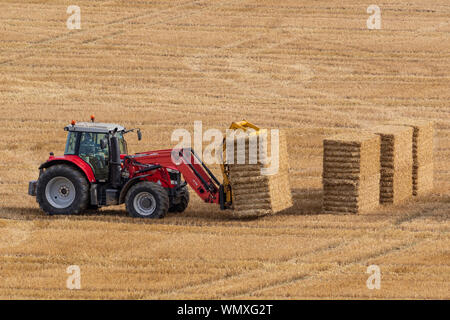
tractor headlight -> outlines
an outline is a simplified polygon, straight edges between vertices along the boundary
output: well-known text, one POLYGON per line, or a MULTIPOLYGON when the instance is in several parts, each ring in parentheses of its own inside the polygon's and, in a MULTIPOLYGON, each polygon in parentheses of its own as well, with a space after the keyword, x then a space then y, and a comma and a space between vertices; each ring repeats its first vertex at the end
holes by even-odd
POLYGON ((170 177, 171 183, 174 185, 178 185, 180 180, 180 172, 176 170, 171 169, 167 169, 168 172, 170 177))
POLYGON ((123 169, 122 174, 122 178, 127 179, 128 179, 130 175, 128 170, 127 169, 123 169))

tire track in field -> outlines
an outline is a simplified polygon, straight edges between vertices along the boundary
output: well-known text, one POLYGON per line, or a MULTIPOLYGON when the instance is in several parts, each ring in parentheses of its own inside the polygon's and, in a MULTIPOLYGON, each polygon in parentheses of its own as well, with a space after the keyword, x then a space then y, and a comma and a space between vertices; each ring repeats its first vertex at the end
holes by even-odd
MULTIPOLYGON (((219 75, 214 79, 233 85, 238 88, 246 87, 250 93, 258 92, 261 96, 269 96, 275 98, 281 98, 285 95, 266 89, 269 88, 274 88, 273 83, 275 81, 265 74, 255 72, 258 71, 249 67, 249 61, 256 62, 248 58, 249 54, 254 54, 260 51, 264 51, 270 49, 298 40, 299 36, 293 34, 286 30, 282 29, 280 30, 288 33, 288 35, 282 34, 278 38, 283 39, 275 43, 264 47, 251 50, 243 54, 235 54, 234 57, 229 58, 229 67, 237 72, 237 74, 251 74, 259 77, 266 88, 260 89, 254 85, 252 86, 242 81, 237 80, 221 79, 219 75), (283 40, 287 36, 289 37, 283 40)), ((302 64, 303 70, 307 70, 306 75, 306 81, 302 81, 302 89, 310 95, 322 96, 331 99, 341 99, 352 103, 360 109, 364 109, 364 113, 374 115, 374 119, 378 119, 380 115, 379 109, 380 105, 377 103, 330 92, 308 88, 305 86, 314 75, 310 64, 302 64)), ((214 56, 208 53, 202 53, 198 58, 200 61, 192 64, 192 59, 186 59, 184 60, 193 71, 202 72, 208 71, 201 67, 201 60, 214 56)), ((223 46, 214 51, 218 52, 234 48, 243 43, 256 40, 267 35, 267 33, 260 33, 256 36, 223 46)), ((360 117, 353 121, 356 127, 372 125, 373 120, 368 120, 360 117)), ((352 112, 333 109, 327 113, 333 114, 334 118, 338 113, 347 120, 352 112)), ((295 97, 287 97, 292 101, 303 102, 303 100, 295 97)), ((276 88, 283 88, 286 84, 278 81, 280 85, 276 88)), ((258 61, 256 65, 264 64, 264 62, 258 61)), ((342 44, 333 42, 335 45, 342 46, 342 44)), ((296 87, 298 87, 298 83, 295 83, 296 87)), ((283 67, 289 67, 287 64, 283 67)), ((310 39, 306 38, 311 41, 315 39, 310 39)), ((385 118, 389 117, 384 115, 385 118)))
MULTIPOLYGON (((255 54, 256 52, 271 49, 298 39, 294 36, 266 47, 257 49, 245 54, 238 54, 239 58, 230 58, 229 63, 230 68, 235 70, 237 74, 247 74, 252 70, 252 74, 261 79, 267 88, 274 88, 273 84, 274 80, 269 78, 266 74, 257 73, 254 69, 249 68, 245 62, 249 61, 248 54, 255 54)), ((354 104, 361 108, 361 100, 357 99, 329 93, 320 90, 308 89, 305 82, 309 82, 314 76, 314 72, 310 65, 304 64, 297 64, 294 67, 305 71, 304 80, 300 88, 310 95, 322 96, 331 99, 343 99, 354 104)), ((267 97, 271 97, 277 99, 286 99, 289 101, 295 101, 299 103, 304 103, 304 100, 296 97, 288 96, 265 89, 261 89, 257 87, 248 85, 246 82, 235 80, 223 79, 218 76, 215 79, 232 85, 241 90, 244 86, 250 95, 254 95, 256 91, 260 96, 267 97)), ((224 46, 216 50, 230 49, 242 43, 263 37, 267 33, 262 33, 255 37, 224 46)), ((344 118, 348 119, 349 112, 334 109, 329 111, 323 110, 321 111, 333 115, 332 119, 336 119, 336 114, 342 114, 344 118)), ((369 113, 378 114, 378 111, 374 111, 372 107, 376 104, 364 102, 366 106, 365 111, 369 113)), ((202 72, 200 71, 208 72, 199 67, 199 63, 196 65, 188 65, 193 71, 202 72)), ((371 121, 357 120, 352 120, 356 128, 362 123, 371 124, 371 121)), ((262 106, 264 107, 258 107, 258 111, 271 111, 273 108, 262 106)), ((209 57, 209 53, 204 53, 200 59, 204 59, 209 57)), ((281 82, 281 88, 286 85, 281 82)), ((293 67, 286 65, 284 67, 293 67)), ((295 86, 298 87, 298 82, 295 86)), ((294 108, 293 112, 297 111, 294 108)))
MULTIPOLYGON (((174 16, 169 15, 161 19, 159 13, 158 15, 151 13, 155 16, 160 20, 153 23, 146 23, 145 26, 146 28, 161 24, 167 23, 167 22, 181 18, 191 17, 200 14, 204 10, 208 10, 218 5, 216 4, 210 5, 210 1, 204 0, 197 0, 178 6, 171 7, 168 10, 176 9, 180 7, 187 6, 194 4, 200 5, 201 4, 207 4, 202 8, 190 13, 186 14, 181 14, 174 16)), ((134 20, 138 20, 144 18, 145 18, 149 15, 143 14, 130 19, 125 20, 121 19, 107 24, 109 25, 113 25, 126 22, 130 22, 134 20)), ((83 44, 94 43, 100 40, 104 40, 105 39, 114 37, 115 35, 113 32, 112 34, 108 34, 102 37, 95 37, 92 39, 83 41, 83 44)), ((227 2, 220 1, 219 7, 231 1, 230 0, 227 2)), ((126 32, 122 31, 121 34, 126 32)), ((149 44, 153 46, 153 43, 149 44)))
MULTIPOLYGON (((177 295, 187 291, 206 289, 215 285, 219 285, 224 286, 222 282, 225 281, 231 281, 231 283, 239 284, 241 281, 245 281, 248 277, 253 278, 257 278, 259 273, 263 277, 265 272, 275 273, 277 272, 264 266, 249 271, 226 277, 219 278, 209 282, 204 282, 193 287, 186 287, 166 293, 168 298, 173 294, 177 295)), ((336 270, 340 270, 345 267, 360 263, 368 259, 387 254, 396 250, 398 250, 399 246, 393 246, 392 248, 383 250, 382 252, 375 255, 369 254, 367 258, 366 257, 362 258, 355 262, 351 262, 341 265, 337 268, 330 267, 323 271, 313 274, 306 274, 294 277, 288 281, 284 280, 278 283, 273 283, 266 288, 270 288, 284 285, 287 283, 292 283, 317 277, 318 274, 324 274, 336 270)), ((330 245, 323 247, 318 250, 312 250, 302 256, 314 256, 318 253, 322 253, 328 251, 337 250, 342 247, 358 242, 366 236, 365 234, 360 236, 354 237, 349 241, 345 239, 335 242, 330 245)), ((280 269, 284 266, 290 265, 299 261, 298 254, 297 254, 276 263, 276 269, 280 269)), ((228 298, 237 298, 244 295, 251 295, 255 292, 264 291, 266 287, 263 287, 243 293, 235 294, 221 294, 228 298)), ((416 241, 412 245, 408 239, 400 247, 400 249, 407 248, 415 245, 422 241, 416 241)), ((396 224, 394 224, 387 228, 380 227, 374 232, 381 231, 397 230, 396 224)), ((417 218, 423 215, 422 211, 413 218, 417 218)))
POLYGON ((51 50, 48 45, 61 40, 65 40, 73 37, 108 28, 115 25, 119 25, 128 22, 132 22, 138 19, 145 18, 154 17, 158 18, 163 13, 169 12, 165 20, 160 21, 153 24, 154 25, 162 23, 181 17, 192 15, 196 13, 176 15, 175 17, 170 17, 170 12, 176 10, 182 10, 181 7, 190 6, 196 4, 208 3, 208 0, 195 0, 189 2, 167 8, 168 9, 162 9, 156 12, 150 11, 145 12, 142 14, 136 14, 125 17, 97 26, 87 29, 82 29, 78 31, 73 31, 65 32, 56 36, 34 42, 34 43, 23 50, 27 51, 34 50, 33 52, 18 55, 12 58, 0 61, 0 65, 12 64, 20 59, 21 60, 34 56, 39 53, 38 48, 42 50, 51 50), (47 45, 43 48, 39 48, 40 45, 47 45))
MULTIPOLYGON (((362 258, 355 261, 340 265, 336 268, 329 268, 316 274, 304 276, 294 277, 287 281, 280 281, 279 283, 275 283, 256 290, 250 290, 244 294, 231 295, 232 298, 242 298, 245 296, 251 296, 258 292, 266 290, 278 288, 307 280, 316 278, 322 274, 334 274, 338 271, 341 271, 353 265, 361 264, 370 259, 374 259, 395 251, 403 250, 411 248, 427 240, 428 239, 422 239, 420 240, 416 240, 411 243, 409 240, 405 241, 401 246, 395 246, 390 249, 383 250, 382 252, 374 255, 369 254, 362 258)), ((398 228, 403 223, 412 221, 429 213, 434 211, 435 206, 424 210, 420 210, 410 215, 396 219, 390 227, 381 231, 402 230, 398 228)), ((353 239, 348 243, 353 243, 366 236, 364 235, 353 239)))
MULTIPOLYGON (((158 295, 158 298, 163 299, 170 299, 174 295, 178 295, 184 292, 193 290, 197 291, 203 288, 207 288, 211 287, 215 285, 220 285, 222 281, 232 281, 241 279, 245 281, 246 277, 250 275, 266 269, 265 267, 257 267, 247 272, 239 272, 230 276, 215 278, 209 281, 201 281, 197 283, 185 286, 178 288, 165 291, 162 295, 158 295)), ((332 241, 325 245, 318 248, 314 248, 310 250, 302 255, 310 255, 316 252, 325 252, 337 248, 344 243, 341 241, 332 241)), ((277 266, 281 264, 292 263, 291 261, 298 258, 298 253, 293 258, 292 256, 273 262, 277 264, 277 266)))
MULTIPOLYGON (((394 221, 394 225, 402 227, 401 226, 402 224, 411 222, 416 219, 421 217, 428 216, 429 216, 437 210, 442 210, 442 202, 435 202, 430 205, 432 206, 417 211, 407 215, 403 215, 398 218, 394 221)), ((450 202, 447 207, 448 207, 450 213, 450 202)))
MULTIPOLYGON (((264 277, 266 273, 274 274, 285 266, 289 266, 298 262, 299 258, 299 253, 285 259, 271 262, 270 260, 266 262, 276 265, 272 268, 266 266, 254 268, 246 272, 242 272, 229 276, 217 278, 210 281, 203 281, 193 285, 180 288, 174 290, 166 291, 161 297, 159 294, 158 298, 166 299, 170 299, 173 295, 178 296, 188 295, 204 290, 206 291, 210 288, 222 288, 227 287, 229 291, 232 286, 238 286, 249 279, 259 279, 264 277)), ((209 294, 206 298, 211 299, 223 298, 230 299, 240 299, 241 296, 249 296, 251 293, 261 291, 265 289, 274 287, 295 281, 307 280, 334 270, 332 266, 323 271, 311 274, 301 274, 279 282, 273 282, 269 285, 246 291, 241 291, 234 293, 226 293, 222 292, 213 294, 209 294)), ((342 248, 365 236, 361 236, 348 241, 335 241, 319 248, 311 250, 301 255, 303 258, 308 257, 313 257, 321 253, 325 253, 342 248)), ((395 246, 389 250, 395 251, 399 246, 395 246)), ((355 262, 349 262, 341 267, 353 264, 355 262)))
MULTIPOLYGON (((337 265, 339 267, 330 267, 323 271, 308 275, 304 275, 297 277, 292 277, 292 279, 280 281, 263 287, 255 290, 250 290, 245 292, 241 292, 237 294, 228 295, 225 297, 232 299, 245 299, 245 297, 253 296, 257 293, 260 293, 269 290, 276 289, 295 284, 309 280, 316 279, 321 276, 326 275, 331 275, 336 276, 336 273, 341 272, 346 269, 352 266, 356 265, 365 264, 367 265, 367 261, 371 259, 375 259, 389 254, 393 252, 405 250, 413 247, 427 240, 425 239, 410 242, 409 240, 405 241, 400 245, 394 245, 393 247, 379 251, 380 252, 370 253, 359 259, 346 263, 337 265)), ((365 282, 360 285, 364 286, 365 282)))

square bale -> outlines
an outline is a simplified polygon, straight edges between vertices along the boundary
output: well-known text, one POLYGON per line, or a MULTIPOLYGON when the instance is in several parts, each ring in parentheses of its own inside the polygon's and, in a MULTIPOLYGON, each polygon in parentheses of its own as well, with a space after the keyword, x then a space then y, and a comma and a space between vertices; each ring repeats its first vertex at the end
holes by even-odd
POLYGON ((381 166, 380 173, 380 203, 389 203, 394 204, 399 203, 411 197, 413 189, 412 171, 413 169, 412 144, 413 138, 413 129, 405 126, 387 125, 381 125, 370 130, 381 137, 381 145, 380 162, 381 166))
POLYGON ((228 163, 230 174, 230 183, 232 188, 233 204, 233 215, 237 217, 253 217, 277 213, 290 207, 293 205, 289 179, 289 170, 287 146, 286 138, 284 132, 279 131, 279 139, 278 148, 274 144, 274 154, 272 154, 272 140, 268 135, 266 140, 262 139, 258 139, 257 146, 249 147, 250 141, 255 137, 244 136, 235 139, 234 150, 236 151, 232 157, 234 163, 228 163), (271 172, 271 166, 275 163, 279 163, 275 166, 275 170, 271 172))
POLYGON ((362 132, 358 134, 352 133, 337 135, 323 140, 323 174, 322 178, 323 188, 323 209, 324 213, 361 213, 371 211, 379 205, 380 149, 380 137, 370 133, 362 132))
POLYGON ((433 152, 434 126, 433 121, 416 119, 407 119, 405 118, 389 122, 398 125, 411 127, 413 130, 413 151, 412 155, 413 159, 413 166, 412 170, 413 180, 413 195, 417 196, 429 194, 433 190, 434 178, 433 170, 434 164, 434 159, 433 152))

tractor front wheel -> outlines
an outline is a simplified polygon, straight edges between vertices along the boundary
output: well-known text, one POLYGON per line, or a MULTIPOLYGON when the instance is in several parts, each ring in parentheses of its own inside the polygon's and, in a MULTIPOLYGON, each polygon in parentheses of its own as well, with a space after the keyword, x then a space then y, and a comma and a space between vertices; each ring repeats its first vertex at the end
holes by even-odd
POLYGON ((50 215, 59 214, 63 214, 67 215, 80 213, 87 208, 89 199, 89 184, 83 174, 73 167, 62 164, 52 166, 44 171, 39 178, 37 186, 36 199, 43 211, 50 215))
POLYGON ((184 212, 185 210, 188 206, 190 198, 189 193, 187 186, 183 186, 180 193, 180 198, 178 203, 173 205, 169 208, 169 212, 173 212, 180 213, 184 212))
POLYGON ((147 218, 162 218, 167 213, 169 206, 169 199, 167 191, 160 185, 152 182, 145 181, 139 182, 132 186, 127 193, 125 200, 126 208, 130 215, 134 217, 147 218))

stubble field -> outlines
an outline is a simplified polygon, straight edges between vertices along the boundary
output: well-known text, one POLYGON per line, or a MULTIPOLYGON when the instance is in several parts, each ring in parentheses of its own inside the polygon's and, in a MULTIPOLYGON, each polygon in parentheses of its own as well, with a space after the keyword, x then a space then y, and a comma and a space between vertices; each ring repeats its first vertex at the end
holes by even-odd
POLYGON ((345 298, 450 298, 450 6, 447 1, 380 1, 382 30, 368 30, 366 26, 368 1, 121 1, 10 1, 0 0, 0 298, 152 298, 248 298, 252 299, 345 298), (92 112, 100 122, 114 122, 143 129, 144 138, 139 143, 134 135, 128 137, 131 152, 172 147, 171 131, 182 128, 192 131, 194 120, 202 121, 204 128, 226 129, 232 121, 246 119, 262 127, 286 130, 294 207, 279 215, 252 220, 238 220, 191 195, 190 207, 183 214, 171 214, 160 220, 129 219, 123 207, 105 208, 98 215, 46 216, 27 193, 28 181, 37 178, 37 169, 51 151, 62 155, 65 141, 63 127, 73 120, 87 120, 92 112), (322 139, 332 134, 368 128, 398 117, 422 118, 435 121, 435 189, 433 194, 395 206, 384 206, 369 215, 330 215, 321 213, 322 139), (67 267, 80 265, 82 290, 66 289, 67 267), (67 30, 68 5, 81 7, 82 30, 67 30), (368 290, 366 267, 375 264, 381 268, 381 289, 368 290))

